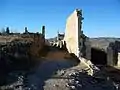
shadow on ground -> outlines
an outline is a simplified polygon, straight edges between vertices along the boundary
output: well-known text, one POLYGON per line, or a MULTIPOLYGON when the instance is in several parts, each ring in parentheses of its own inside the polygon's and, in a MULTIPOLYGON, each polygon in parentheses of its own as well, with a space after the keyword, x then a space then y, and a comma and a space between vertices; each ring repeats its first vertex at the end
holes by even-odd
MULTIPOLYGON (((46 47, 43 51, 41 55, 42 58, 41 58, 35 61, 37 62, 36 66, 29 71, 29 70, 27 71, 15 70, 13 73, 11 72, 12 75, 8 76, 7 79, 8 79, 6 83, 6 85, 8 85, 16 82, 18 77, 22 75, 25 77, 24 81, 24 85, 28 87, 30 87, 34 86, 38 89, 30 89, 33 90, 44 90, 43 86, 45 85, 45 81, 51 78, 52 78, 53 75, 59 70, 65 69, 78 65, 80 63, 79 59, 76 58, 75 55, 71 54, 70 55, 67 51, 58 49, 59 48, 50 47, 46 47)), ((34 61, 34 59, 31 60, 34 61)), ((34 64, 33 62, 32 64, 34 64)))
POLYGON ((48 57, 45 59, 45 58, 42 60, 43 62, 39 64, 38 65, 34 70, 33 69, 31 74, 28 74, 28 78, 29 86, 34 85, 37 89, 35 90, 44 90, 43 86, 45 85, 45 81, 49 79, 59 70, 65 69, 78 65, 79 62, 74 57, 70 58, 68 56, 67 60, 64 56, 64 58, 57 59, 56 56, 58 56, 60 55, 57 55, 59 53, 61 55, 59 52, 55 52, 54 55, 53 54, 53 53, 50 52, 51 53, 48 53, 48 57), (51 58, 49 60, 48 58, 50 54, 51 56, 51 58), (54 56, 55 56, 55 60, 54 57, 52 57, 52 55, 54 56))

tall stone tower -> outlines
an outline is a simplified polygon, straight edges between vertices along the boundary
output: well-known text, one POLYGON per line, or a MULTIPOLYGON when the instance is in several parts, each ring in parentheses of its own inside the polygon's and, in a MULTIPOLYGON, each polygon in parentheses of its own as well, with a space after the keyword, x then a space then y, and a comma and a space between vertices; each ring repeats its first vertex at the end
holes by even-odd
POLYGON ((82 33, 82 29, 81 31, 82 25, 82 21, 83 19, 82 14, 82 10, 76 9, 68 18, 66 22, 66 26, 65 35, 64 39, 66 43, 66 47, 67 47, 69 53, 74 53, 78 58, 80 55, 80 47, 82 43, 80 41, 80 37, 82 33))
POLYGON ((24 31, 25 29, 24 33, 27 34, 28 32, 28 28, 26 26, 25 28, 24 31))
POLYGON ((42 34, 44 37, 45 39, 45 26, 42 26, 42 34))

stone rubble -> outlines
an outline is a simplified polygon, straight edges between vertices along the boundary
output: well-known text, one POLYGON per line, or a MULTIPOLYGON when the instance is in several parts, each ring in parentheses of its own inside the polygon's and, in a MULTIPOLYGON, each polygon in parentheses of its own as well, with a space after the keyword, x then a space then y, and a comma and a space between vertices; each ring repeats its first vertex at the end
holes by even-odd
POLYGON ((117 86, 116 88, 115 85, 114 86, 113 81, 107 80, 107 76, 106 78, 100 76, 98 77, 88 75, 86 71, 86 73, 82 72, 73 71, 72 73, 68 74, 68 77, 73 79, 69 79, 68 82, 67 87, 68 87, 72 90, 90 90, 88 89, 93 90, 118 90, 118 86, 120 85, 119 83, 117 86))
POLYGON ((28 81, 27 78, 25 74, 27 74, 26 72, 23 71, 19 71, 19 72, 13 72, 9 74, 8 78, 7 78, 7 82, 9 82, 9 81, 13 80, 13 83, 6 85, 0 87, 0 90, 36 90, 36 88, 35 85, 28 86, 28 81), (23 72, 24 72, 24 73, 23 72), (17 78, 17 79, 16 78, 17 78), (16 79, 16 80, 15 79, 16 79))
MULTIPOLYGON (((101 74, 100 75, 101 71, 99 72, 98 70, 97 75, 92 75, 94 76, 89 75, 89 71, 91 70, 87 69, 80 69, 80 67, 76 67, 78 68, 70 68, 66 69, 58 70, 56 74, 57 78, 52 78, 52 77, 49 79, 45 81, 44 90, 120 90, 120 84, 119 82, 115 82, 109 77, 105 75, 101 74)), ((13 76, 17 78, 17 80, 13 83, 9 85, 5 86, 2 86, 0 89, 1 90, 39 90, 36 86, 32 84, 32 85, 27 84, 29 83, 26 76, 26 73, 25 73, 14 72, 9 74, 10 77, 14 77, 13 76)))

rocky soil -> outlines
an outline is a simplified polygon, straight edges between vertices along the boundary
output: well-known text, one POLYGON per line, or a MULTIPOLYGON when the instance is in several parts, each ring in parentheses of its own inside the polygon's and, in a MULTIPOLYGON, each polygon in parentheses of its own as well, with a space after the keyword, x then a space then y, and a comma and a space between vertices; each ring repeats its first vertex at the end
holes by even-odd
MULTIPOLYGON (((28 62, 30 58, 29 57, 28 53, 26 52, 28 48, 31 44, 31 42, 24 42, 18 41, 14 41, 6 44, 0 44, 0 90, 120 90, 120 79, 119 74, 120 76, 120 70, 116 70, 118 69, 112 67, 100 66, 99 69, 93 69, 93 75, 90 74, 91 70, 91 69, 87 67, 84 63, 80 62, 77 58, 72 55, 72 56, 67 52, 63 50, 60 50, 56 48, 49 48, 37 61, 37 63, 35 67, 29 68, 30 63, 28 62), (24 70, 24 69, 26 67, 30 69, 24 70)), ((33 60, 31 61, 34 61, 34 59, 32 58, 33 60)))
POLYGON ((1 86, 1 90, 118 90, 120 89, 119 84, 120 86, 119 82, 114 81, 112 78, 103 71, 104 72, 99 71, 92 76, 88 75, 89 71, 90 70, 81 63, 78 65, 72 67, 73 63, 74 62, 64 61, 58 61, 58 59, 56 63, 55 61, 44 62, 39 66, 28 72, 24 72, 22 71, 9 73, 8 80, 7 82, 12 82, 12 81, 14 82, 7 85, 1 86), (69 66, 68 64, 69 62, 69 66))
POLYGON ((0 89, 1 90, 120 90, 120 84, 119 73, 118 71, 120 70, 112 69, 109 67, 101 67, 95 71, 93 75, 92 76, 89 74, 91 71, 84 63, 80 62, 78 62, 75 58, 71 58, 66 52, 62 51, 58 51, 55 49, 53 50, 52 48, 53 51, 48 52, 46 56, 41 58, 43 62, 38 62, 36 66, 28 71, 23 71, 19 70, 11 72, 8 74, 6 84, 1 86, 0 89))

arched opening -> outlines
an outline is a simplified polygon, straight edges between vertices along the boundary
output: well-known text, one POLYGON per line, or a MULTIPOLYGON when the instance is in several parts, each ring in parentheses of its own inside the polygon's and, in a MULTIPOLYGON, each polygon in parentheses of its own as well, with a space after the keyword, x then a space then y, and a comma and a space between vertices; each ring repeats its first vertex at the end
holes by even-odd
POLYGON ((106 65, 107 63, 107 56, 106 52, 99 49, 93 48, 91 48, 91 60, 93 64, 98 65, 106 65))

